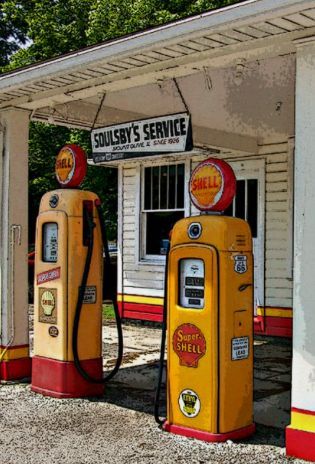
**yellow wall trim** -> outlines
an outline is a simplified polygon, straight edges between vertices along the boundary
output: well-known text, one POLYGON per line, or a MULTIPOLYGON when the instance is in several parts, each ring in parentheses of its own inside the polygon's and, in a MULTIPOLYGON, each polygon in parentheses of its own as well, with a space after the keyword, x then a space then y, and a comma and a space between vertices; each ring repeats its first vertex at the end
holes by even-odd
POLYGON ((158 305, 162 306, 164 302, 164 298, 154 297, 141 296, 139 295, 119 294, 118 296, 118 300, 119 302, 123 302, 143 304, 154 305, 158 305))
POLYGON ((292 318, 293 316, 293 310, 289 308, 285 308, 265 307, 258 307, 257 310, 257 315, 260 316, 274 317, 285 318, 292 318))
POLYGON ((0 350, 0 360, 2 361, 6 361, 23 358, 29 357, 29 348, 30 347, 27 346, 23 347, 9 347, 7 350, 5 347, 1 347, 0 350))
POLYGON ((290 428, 291 428, 308 432, 315 432, 315 415, 313 414, 309 414, 295 411, 291 411, 291 421, 290 428))

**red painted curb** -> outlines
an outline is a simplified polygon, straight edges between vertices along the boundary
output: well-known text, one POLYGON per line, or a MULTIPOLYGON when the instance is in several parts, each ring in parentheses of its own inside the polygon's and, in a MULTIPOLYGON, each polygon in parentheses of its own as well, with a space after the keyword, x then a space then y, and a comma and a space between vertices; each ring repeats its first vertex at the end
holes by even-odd
POLYGON ((0 364, 0 379, 6 381, 19 380, 25 378, 30 378, 32 370, 32 361, 30 357, 22 358, 10 360, 2 361, 0 364))
POLYGON ((310 461, 315 461, 315 434, 313 433, 295 429, 288 427, 286 429, 286 455, 294 457, 299 458, 310 461))
MULTIPOLYGON (((258 335, 262 335, 284 337, 292 337, 292 318, 282 318, 271 316, 254 316, 254 333, 258 335)), ((132 303, 125 301, 120 301, 118 304, 120 316, 123 318, 131 319, 144 320, 158 322, 162 322, 163 314, 163 306, 159 305, 153 305, 141 303, 132 303)))

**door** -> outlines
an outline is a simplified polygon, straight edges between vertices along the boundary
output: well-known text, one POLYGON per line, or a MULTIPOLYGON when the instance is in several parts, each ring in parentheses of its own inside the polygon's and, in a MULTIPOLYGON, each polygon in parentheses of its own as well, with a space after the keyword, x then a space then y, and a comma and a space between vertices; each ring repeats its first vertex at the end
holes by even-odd
POLYGON ((236 175, 237 181, 237 192, 232 204, 224 213, 230 215, 244 219, 248 221, 251 228, 253 240, 254 268, 254 310, 256 315, 258 306, 264 306, 264 261, 265 257, 264 242, 264 218, 265 174, 265 165, 264 160, 233 162, 229 161, 236 175))

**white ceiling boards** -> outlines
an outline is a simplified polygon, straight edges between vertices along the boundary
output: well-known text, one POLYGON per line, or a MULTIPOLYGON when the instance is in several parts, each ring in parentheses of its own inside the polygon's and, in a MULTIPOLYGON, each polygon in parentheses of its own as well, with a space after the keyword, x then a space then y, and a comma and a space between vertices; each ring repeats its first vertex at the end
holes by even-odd
POLYGON ((267 131, 275 139, 284 135, 293 135, 294 125, 295 40, 315 34, 315 10, 313 1, 299 0, 250 0, 245 2, 162 26, 80 50, 0 76, 0 109, 14 106, 32 111, 32 119, 89 130, 125 122, 187 111, 191 114, 195 146, 226 146, 237 150, 255 152, 258 142, 267 131))

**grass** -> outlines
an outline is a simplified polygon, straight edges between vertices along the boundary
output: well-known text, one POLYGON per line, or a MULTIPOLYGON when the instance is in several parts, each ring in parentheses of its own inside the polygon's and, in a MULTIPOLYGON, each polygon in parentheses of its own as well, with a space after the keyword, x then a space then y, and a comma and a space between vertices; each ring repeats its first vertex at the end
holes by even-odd
POLYGON ((107 319, 115 319, 115 315, 113 305, 111 304, 103 304, 102 313, 104 318, 107 319))

